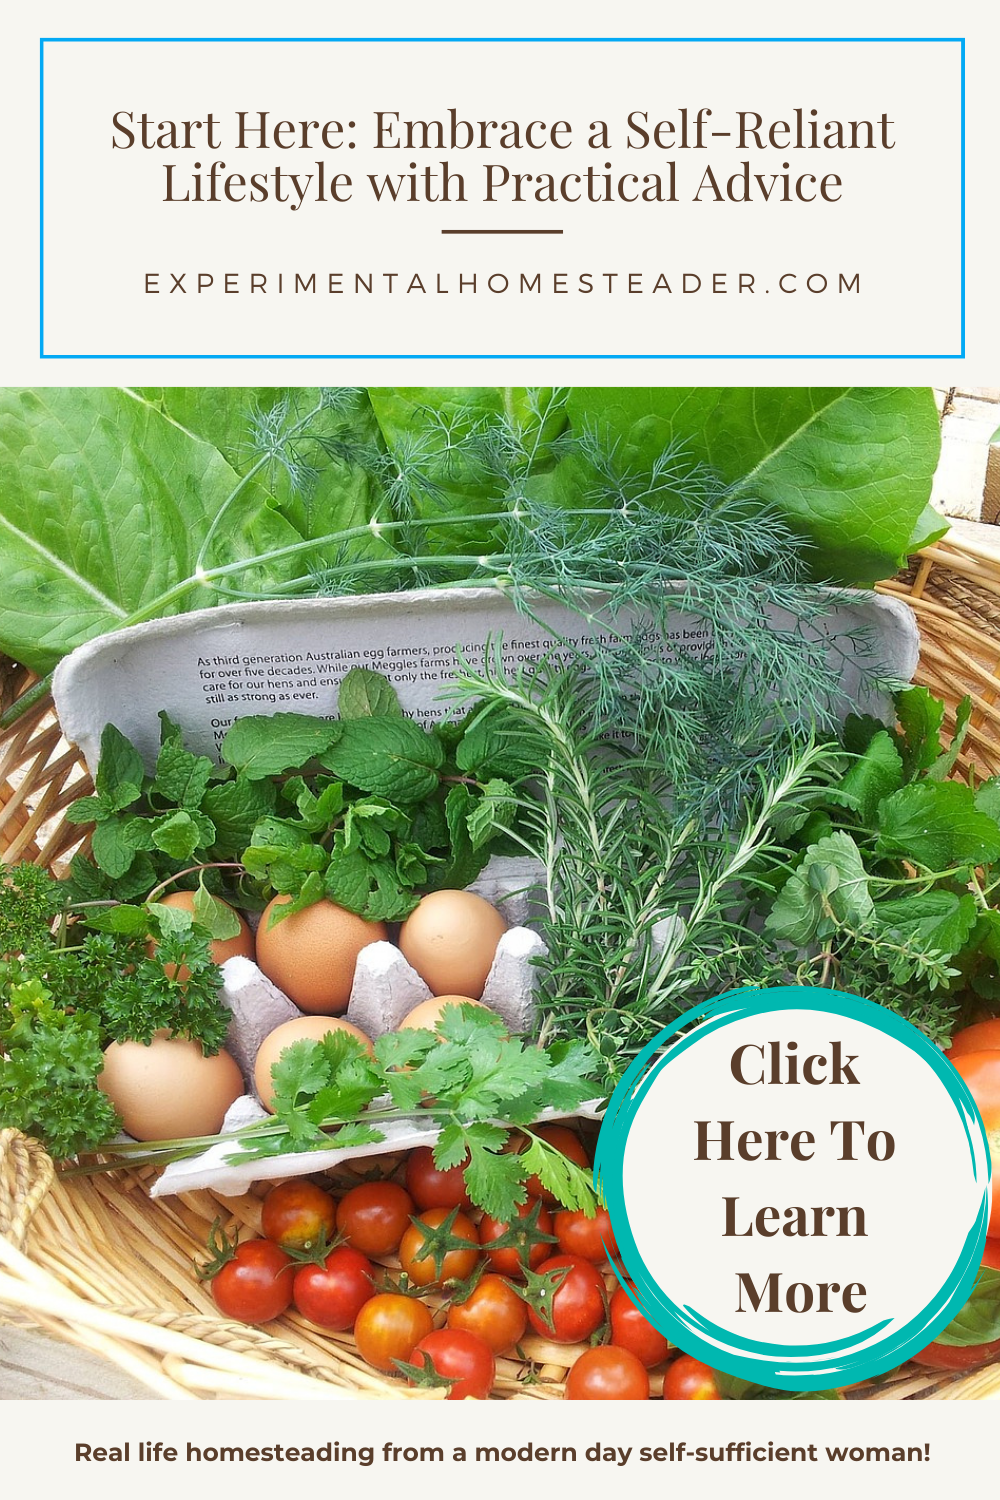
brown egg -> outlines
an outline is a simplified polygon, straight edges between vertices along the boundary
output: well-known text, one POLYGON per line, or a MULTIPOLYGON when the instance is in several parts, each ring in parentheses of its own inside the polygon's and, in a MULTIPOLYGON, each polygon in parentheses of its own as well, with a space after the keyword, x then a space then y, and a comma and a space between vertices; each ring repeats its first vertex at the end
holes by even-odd
POLYGON ((491 904, 472 892, 443 890, 425 896, 402 925, 399 936, 399 946, 406 959, 435 995, 458 994, 479 998, 482 994, 500 939, 507 928, 507 922, 491 904))
POLYGON ((145 1141, 164 1140, 217 1133, 231 1104, 244 1093, 244 1081, 235 1060, 225 1051, 205 1057, 198 1042, 171 1037, 166 1031, 158 1031, 149 1045, 137 1042, 112 1043, 105 1049, 103 1069, 97 1082, 122 1115, 125 1130, 137 1139, 145 1141))
POLYGON ((399 1024, 396 1030, 409 1029, 419 1029, 434 1030, 444 1008, 449 1005, 471 1005, 477 1008, 488 1009, 482 1002, 463 995, 443 995, 421 1002, 410 1011, 399 1024))
POLYGON ((327 1034, 339 1032, 352 1036, 363 1044, 371 1054, 372 1043, 363 1031, 345 1020, 320 1016, 306 1016, 283 1023, 266 1036, 258 1051, 254 1066, 254 1079, 257 1092, 264 1107, 270 1110, 272 1099, 271 1069, 283 1051, 298 1040, 320 1040, 327 1034))
POLYGON ((274 909, 290 902, 290 897, 278 894, 265 909, 257 933, 257 962, 262 971, 302 1010, 313 1014, 336 1015, 347 1009, 359 951, 373 942, 387 939, 385 923, 368 921, 324 899, 271 926, 270 919, 274 909))
MULTIPOLYGON (((252 931, 240 913, 223 901, 238 919, 241 929, 234 938, 213 940, 210 944, 210 953, 216 964, 220 965, 233 956, 243 956, 252 960, 254 956, 254 940, 252 931)), ((178 890, 158 898, 158 904, 190 911, 194 910, 194 892, 189 890, 178 890)), ((177 978, 184 984, 191 975, 186 965, 164 964, 164 970, 168 978, 177 978)), ((155 953, 156 943, 151 941, 146 947, 151 957, 155 953)))

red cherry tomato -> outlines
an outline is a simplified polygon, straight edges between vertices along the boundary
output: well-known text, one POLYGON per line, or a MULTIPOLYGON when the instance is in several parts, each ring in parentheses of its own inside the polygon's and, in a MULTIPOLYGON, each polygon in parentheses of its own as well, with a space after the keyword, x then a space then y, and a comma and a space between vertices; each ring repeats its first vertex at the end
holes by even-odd
POLYGON ((1000 1190, 997 1185, 1000 1180, 1000 1050, 974 1052, 954 1058, 954 1066, 966 1082, 982 1118, 990 1147, 994 1190, 987 1232, 989 1236, 1000 1237, 1000 1190))
POLYGON ((540 1264, 535 1275, 543 1277, 563 1267, 568 1267, 568 1273, 554 1294, 547 1294, 546 1302, 541 1312, 529 1304, 529 1322, 536 1333, 556 1343, 572 1343, 587 1339, 599 1328, 606 1315, 605 1288, 603 1278, 591 1262, 560 1254, 540 1264))
POLYGON ((649 1398, 649 1378, 643 1365, 633 1354, 622 1348, 603 1346, 590 1349, 581 1354, 570 1370, 566 1383, 565 1396, 566 1400, 644 1400, 649 1398))
POLYGON ((403 1187, 390 1181, 361 1183, 348 1191, 336 1207, 336 1227, 351 1246, 369 1256, 388 1255, 395 1251, 415 1209, 413 1200, 403 1187))
MULTIPOLYGON (((519 1245, 514 1245, 494 1250, 490 1248, 492 1242, 507 1235, 511 1225, 484 1214, 479 1225, 479 1239, 487 1254, 492 1270, 500 1274, 516 1278, 523 1275, 525 1257, 530 1268, 534 1269, 551 1254, 555 1247, 553 1243, 543 1240, 528 1246, 526 1240, 519 1245)), ((547 1208, 536 1199, 530 1198, 516 1209, 520 1220, 528 1218, 538 1203, 536 1226, 543 1234, 553 1234, 553 1219, 547 1208)))
POLYGON ((335 1232, 336 1205, 332 1195, 306 1179, 297 1179, 280 1184, 269 1191, 263 1202, 262 1211, 262 1230, 265 1237, 286 1248, 304 1250, 311 1249, 324 1234, 330 1240, 335 1232))
POLYGON ((605 1209, 599 1208, 594 1218, 587 1218, 580 1210, 562 1210, 555 1215, 554 1225, 560 1251, 599 1264, 605 1261, 609 1252, 614 1256, 619 1252, 609 1216, 605 1209))
POLYGON ((416 1344, 433 1330, 432 1314, 424 1303, 414 1298, 395 1293, 382 1293, 374 1296, 360 1309, 354 1328, 354 1339, 363 1360, 380 1371, 399 1374, 395 1359, 409 1361, 416 1344))
POLYGON ((474 1333, 484 1340, 495 1354, 502 1353, 518 1343, 523 1337, 528 1323, 528 1309, 519 1296, 501 1276, 487 1273, 482 1276, 468 1298, 463 1303, 452 1303, 447 1316, 448 1327, 474 1333))
MULTIPOLYGON (((429 1333, 416 1345, 409 1362, 422 1368, 429 1367, 439 1375, 452 1378, 454 1382, 447 1394, 445 1400, 486 1399, 493 1387, 496 1370, 493 1352, 484 1340, 471 1332, 448 1328, 429 1333)), ((410 1385, 417 1383, 411 1379, 410 1385)))
POLYGON ((342 1245, 332 1250, 321 1265, 304 1264, 294 1273, 293 1300, 298 1311, 311 1322, 321 1327, 335 1331, 343 1331, 352 1328, 361 1309, 375 1294, 373 1283, 373 1267, 365 1255, 347 1245, 342 1245))
POLYGON ((663 1398, 667 1400, 722 1400, 712 1369, 688 1355, 680 1355, 669 1367, 664 1377, 663 1398))
MULTIPOLYGON (((986 1238, 981 1264, 990 1268, 1000 1270, 1000 1238, 986 1238)), ((1000 1186, 995 1186, 993 1191, 1000 1191, 1000 1186)))
POLYGON ((667 1340, 646 1318, 635 1305, 624 1288, 618 1287, 610 1301, 611 1343, 627 1350, 637 1357, 646 1369, 660 1363, 667 1357, 669 1345, 667 1340))
POLYGON ((244 1322, 256 1324, 271 1321, 287 1310, 292 1301, 293 1275, 289 1269, 294 1263, 282 1249, 267 1239, 255 1239, 239 1244, 232 1259, 226 1262, 212 1280, 211 1289, 215 1302, 225 1316, 244 1322))
MULTIPOLYGON (((399 1247, 400 1266, 412 1284, 422 1287, 452 1280, 464 1280, 471 1275, 479 1259, 480 1252, 476 1225, 465 1214, 458 1212, 451 1226, 451 1234, 468 1243, 467 1247, 452 1249, 445 1253, 438 1269, 432 1253, 421 1255, 420 1249, 426 1238, 425 1231, 414 1222, 403 1234, 399 1247)), ((452 1211, 444 1208, 426 1210, 420 1217, 420 1222, 432 1229, 439 1227, 452 1211)))
POLYGON ((420 1211, 436 1208, 449 1209, 455 1207, 466 1209, 471 1208, 471 1199, 466 1188, 463 1164, 443 1172, 434 1165, 432 1149, 428 1147, 417 1147, 412 1150, 407 1160, 405 1175, 406 1188, 420 1211))

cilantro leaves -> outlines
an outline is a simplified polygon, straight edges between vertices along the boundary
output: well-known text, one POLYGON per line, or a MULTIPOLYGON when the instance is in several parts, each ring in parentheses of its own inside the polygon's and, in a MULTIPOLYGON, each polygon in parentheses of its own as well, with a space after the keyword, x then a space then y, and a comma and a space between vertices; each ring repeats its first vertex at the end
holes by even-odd
POLYGON ((596 1202, 589 1176, 528 1128, 546 1105, 572 1112, 594 1094, 595 1054, 585 1042, 564 1043, 547 1051, 508 1035, 498 1017, 476 1005, 446 1005, 435 1029, 386 1033, 375 1044, 373 1057, 354 1037, 333 1033, 318 1041, 298 1041, 284 1051, 272 1069, 274 1121, 267 1121, 267 1132, 241 1138, 241 1162, 261 1156, 382 1141, 379 1124, 417 1113, 442 1129, 434 1150, 435 1163, 444 1170, 465 1163, 465 1180, 473 1202, 495 1218, 509 1221, 527 1197, 525 1182, 534 1174, 568 1207, 592 1211, 596 1202), (527 1131, 527 1146, 520 1155, 506 1150, 514 1125, 527 1131))

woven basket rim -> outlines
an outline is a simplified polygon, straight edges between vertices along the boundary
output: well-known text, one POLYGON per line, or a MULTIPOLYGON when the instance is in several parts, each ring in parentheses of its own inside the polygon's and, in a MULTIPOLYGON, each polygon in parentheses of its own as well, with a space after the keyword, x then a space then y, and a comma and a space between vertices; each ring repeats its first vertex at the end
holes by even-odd
MULTIPOLYGON (((52 1182, 52 1165, 43 1149, 15 1131, 0 1130, 0 1318, 23 1320, 108 1356, 158 1394, 175 1399, 248 1394, 278 1399, 423 1398, 363 1365, 344 1336, 326 1336, 326 1346, 298 1322, 272 1332, 229 1323, 192 1291, 187 1309, 157 1306, 147 1295, 116 1296, 90 1265, 74 1271, 61 1262, 50 1241, 74 1231, 74 1211, 83 1240, 106 1233, 119 1213, 122 1229, 145 1240, 141 1281, 183 1264, 184 1237, 207 1210, 199 1194, 165 1208, 147 1198, 142 1174, 118 1172, 113 1196, 52 1182)), ((921 630, 922 664, 953 709, 963 690, 973 690, 975 714, 965 766, 972 758, 1000 773, 1000 559, 987 547, 964 537, 940 540, 911 561, 909 572, 880 586, 886 593, 911 603, 921 630)), ((59 863, 81 835, 66 828, 37 841, 85 786, 81 780, 68 792, 70 766, 54 762, 59 730, 45 727, 52 705, 42 702, 0 738, 0 853, 59 863)), ((1000 1360, 964 1376, 908 1367, 895 1377, 848 1393, 858 1399, 1000 1399, 1000 1360)), ((539 1364, 537 1385, 521 1386, 515 1366, 508 1360, 502 1394, 515 1399, 562 1396, 559 1363, 539 1364)), ((0 692, 20 696, 34 680, 26 670, 0 656, 0 692)), ((225 1205, 245 1227, 252 1223, 254 1205, 244 1201, 225 1205)), ((548 1349, 555 1360, 568 1358, 567 1350, 548 1349)))

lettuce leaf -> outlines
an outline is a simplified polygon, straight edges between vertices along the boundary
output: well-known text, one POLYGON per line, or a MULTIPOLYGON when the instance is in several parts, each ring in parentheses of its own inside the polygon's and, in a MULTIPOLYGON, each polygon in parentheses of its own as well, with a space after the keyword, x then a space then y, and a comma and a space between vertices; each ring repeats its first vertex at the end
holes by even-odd
MULTIPOLYGON (((893 575, 902 566, 914 538, 921 547, 944 534, 948 523, 927 508, 940 446, 939 419, 930 388, 574 388, 570 393, 566 409, 575 429, 587 423, 619 444, 619 462, 646 472, 669 441, 682 441, 689 455, 710 465, 730 487, 733 495, 773 507, 812 548, 812 568, 817 580, 863 586, 893 575)), ((579 462, 563 478, 563 498, 570 504, 586 479, 579 462)))
MULTIPOLYGON (((194 571, 198 548, 213 518, 239 479, 215 447, 192 436, 131 392, 115 388, 0 388, 0 553, 3 559, 3 588, 0 600, 0 650, 40 673, 48 672, 70 649, 95 636, 119 627, 194 571)), ((299 533, 269 506, 266 493, 250 483, 243 503, 224 528, 227 558, 249 557, 296 540, 299 533)), ((167 604, 155 612, 162 615, 217 603, 216 594, 194 587, 181 602, 167 604)), ((274 569, 259 569, 256 578, 276 581, 274 569)))

